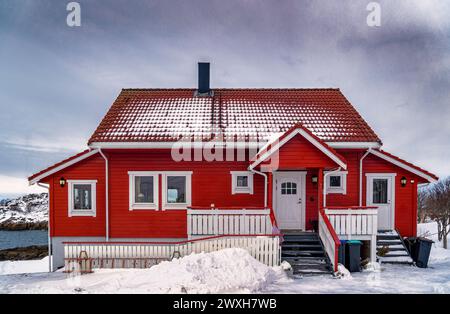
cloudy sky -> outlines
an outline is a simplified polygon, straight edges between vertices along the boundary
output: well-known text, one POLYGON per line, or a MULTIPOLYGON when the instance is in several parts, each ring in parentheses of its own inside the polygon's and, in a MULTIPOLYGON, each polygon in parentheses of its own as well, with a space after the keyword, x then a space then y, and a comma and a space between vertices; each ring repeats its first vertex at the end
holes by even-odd
POLYGON ((196 87, 196 61, 210 61, 212 65, 212 87, 339 87, 383 140, 384 148, 441 176, 450 174, 450 1, 381 1, 381 27, 370 27, 366 24, 368 0, 330 1, 235 0, 219 1, 204 0, 157 1, 81 0, 81 27, 68 27, 66 21, 68 0, 0 0, 0 197, 29 192, 25 176, 85 148, 87 140, 121 89, 125 87, 196 87))

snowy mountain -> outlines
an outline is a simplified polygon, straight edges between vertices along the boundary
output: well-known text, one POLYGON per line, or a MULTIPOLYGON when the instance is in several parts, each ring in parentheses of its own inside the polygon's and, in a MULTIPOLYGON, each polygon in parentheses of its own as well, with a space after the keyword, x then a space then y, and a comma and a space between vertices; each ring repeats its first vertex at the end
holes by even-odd
POLYGON ((45 229, 47 228, 48 214, 48 193, 42 193, 40 194, 30 194, 13 199, 5 199, 0 201, 0 230, 12 230, 45 229))

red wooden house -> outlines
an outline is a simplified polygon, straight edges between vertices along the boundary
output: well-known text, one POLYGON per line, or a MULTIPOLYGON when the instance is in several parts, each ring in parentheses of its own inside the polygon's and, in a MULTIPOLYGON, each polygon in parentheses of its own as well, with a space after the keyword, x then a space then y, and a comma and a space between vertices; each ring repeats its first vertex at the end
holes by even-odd
MULTIPOLYGON (((396 231, 403 236, 416 235, 417 185, 437 180, 436 176, 381 149, 381 140, 338 89, 209 89, 209 64, 204 65, 206 72, 199 71, 199 89, 123 89, 89 140, 88 149, 29 177, 30 184, 41 183, 49 187, 50 232, 55 267, 63 266, 72 245, 145 245, 190 245, 213 238, 237 237, 250 239, 273 238, 279 233, 301 236, 302 232, 314 230, 332 266, 336 267, 339 239, 361 239, 369 244, 371 258, 375 258, 377 231, 396 231)), ((279 252, 274 252, 273 264, 280 261, 279 252)))

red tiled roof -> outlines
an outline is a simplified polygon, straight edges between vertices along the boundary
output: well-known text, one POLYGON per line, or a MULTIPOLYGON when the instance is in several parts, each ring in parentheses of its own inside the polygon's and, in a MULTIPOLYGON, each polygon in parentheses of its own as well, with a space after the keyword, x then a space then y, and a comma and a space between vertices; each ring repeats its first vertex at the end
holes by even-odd
MULTIPOLYGON (((427 179, 429 179, 439 180, 438 176, 428 171, 398 157, 392 154, 380 149, 375 149, 374 151, 378 152, 397 161, 398 162, 411 168, 419 172, 418 175, 427 179), (429 178, 426 177, 428 176, 429 178)), ((432 182, 432 180, 428 181, 432 182)))
POLYGON ((34 179, 46 173, 50 172, 55 169, 79 158, 82 158, 89 153, 95 151, 89 150, 91 149, 87 149, 85 150, 59 162, 40 171, 28 177, 28 181, 30 182, 34 179))
POLYGON ((96 142, 153 142, 176 141, 182 137, 198 141, 208 141, 216 137, 223 136, 225 140, 248 141, 265 141, 274 133, 285 132, 295 124, 300 123, 323 141, 338 142, 380 142, 379 138, 338 89, 214 89, 214 97, 194 97, 195 89, 124 89, 120 94, 90 139, 89 144, 96 142))

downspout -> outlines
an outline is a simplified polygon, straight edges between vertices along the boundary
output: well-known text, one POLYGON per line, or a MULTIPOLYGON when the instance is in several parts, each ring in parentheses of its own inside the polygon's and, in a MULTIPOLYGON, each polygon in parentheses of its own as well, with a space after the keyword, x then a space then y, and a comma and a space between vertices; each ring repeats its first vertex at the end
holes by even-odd
POLYGON ((371 151, 370 147, 361 158, 360 160, 359 169, 359 206, 362 206, 362 179, 363 181, 362 174, 362 167, 364 158, 371 152, 371 151))
MULTIPOLYGON (((49 263, 48 265, 49 269, 49 273, 52 272, 53 269, 52 264, 52 257, 51 253, 52 247, 50 229, 50 214, 51 216, 50 209, 50 203, 48 203, 48 226, 47 224, 48 232, 48 251, 49 263)), ((50 200, 50 186, 47 186, 39 182, 37 182, 37 185, 44 188, 48 190, 48 200, 50 200)))
POLYGON ((258 174, 264 177, 264 207, 267 208, 267 187, 268 181, 267 174, 264 173, 253 169, 249 167, 250 168, 248 168, 250 172, 258 174))
POLYGON ((336 169, 331 171, 324 174, 323 185, 323 208, 327 207, 326 206, 326 180, 328 176, 338 172, 343 168, 339 167, 336 169))
POLYGON ((101 156, 102 156, 105 161, 105 214, 106 218, 105 237, 106 242, 110 241, 109 240, 109 166, 107 157, 104 154, 100 147, 99 152, 101 156))

